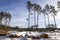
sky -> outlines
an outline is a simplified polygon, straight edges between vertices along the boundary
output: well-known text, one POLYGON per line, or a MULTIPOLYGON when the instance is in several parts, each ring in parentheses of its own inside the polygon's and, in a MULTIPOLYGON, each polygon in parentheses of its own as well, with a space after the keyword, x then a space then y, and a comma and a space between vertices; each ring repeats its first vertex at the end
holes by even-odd
MULTIPOLYGON (((14 27, 15 26, 23 27, 27 27, 28 22, 27 22, 26 18, 27 20, 28 14, 27 5, 26 7, 27 3, 25 2, 30 1, 28 0, 0 0, 0 11, 2 11, 9 12, 12 16, 10 24, 10 26, 14 27)), ((29 0, 32 2, 33 3, 39 4, 42 8, 44 8, 46 4, 52 5, 55 6, 56 11, 57 9, 57 1, 58 1, 60 0, 29 0)), ((39 19, 39 28, 42 27, 44 27, 44 18, 43 14, 40 14, 39 19)), ((60 28, 60 11, 58 11, 56 17, 56 19, 57 27, 60 28)), ((53 23, 54 25, 53 18, 50 14, 50 22, 52 25, 53 23)), ((31 18, 30 22, 31 20, 30 25, 33 25, 33 17, 32 14, 30 20, 31 18)), ((45 17, 47 18, 47 16, 45 17)), ((45 20, 47 21, 47 19, 45 20)))

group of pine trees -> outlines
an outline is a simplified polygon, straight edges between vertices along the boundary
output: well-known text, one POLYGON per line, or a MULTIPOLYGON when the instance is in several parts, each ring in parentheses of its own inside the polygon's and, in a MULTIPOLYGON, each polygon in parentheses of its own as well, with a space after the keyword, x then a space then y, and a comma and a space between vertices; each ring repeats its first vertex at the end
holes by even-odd
POLYGON ((56 22, 55 17, 57 13, 57 11, 56 11, 54 6, 46 4, 44 8, 42 8, 39 4, 33 3, 32 4, 29 0, 27 3, 28 15, 28 19, 27 17, 28 23, 28 27, 30 27, 30 16, 31 14, 34 15, 34 27, 37 27, 38 28, 39 17, 41 13, 42 14, 44 15, 44 23, 46 28, 48 24, 48 27, 51 26, 50 24, 49 17, 49 16, 51 13, 54 20, 54 24, 52 24, 55 28, 57 26, 56 22), (47 17, 48 21, 47 20, 48 23, 47 25, 46 22, 46 15, 48 18, 47 17), (37 25, 36 22, 36 12, 37 14, 37 25), (35 13, 31 13, 32 9, 34 12, 35 13))
POLYGON ((1 11, 0 14, 0 25, 4 25, 9 26, 9 25, 11 18, 11 14, 10 13, 1 11))

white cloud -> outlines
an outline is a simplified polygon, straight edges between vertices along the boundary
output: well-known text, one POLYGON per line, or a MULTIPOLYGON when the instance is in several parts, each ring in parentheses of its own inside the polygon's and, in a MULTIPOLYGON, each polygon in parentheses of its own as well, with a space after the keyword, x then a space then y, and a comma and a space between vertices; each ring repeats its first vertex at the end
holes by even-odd
POLYGON ((27 25, 26 26, 27 22, 25 18, 15 18, 17 19, 12 19, 10 25, 13 26, 19 26, 26 27, 27 25))

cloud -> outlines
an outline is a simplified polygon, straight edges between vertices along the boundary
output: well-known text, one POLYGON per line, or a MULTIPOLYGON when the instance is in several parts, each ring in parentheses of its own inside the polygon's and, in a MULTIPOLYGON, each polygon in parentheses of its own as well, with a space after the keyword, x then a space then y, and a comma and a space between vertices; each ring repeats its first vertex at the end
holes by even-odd
POLYGON ((25 18, 15 18, 17 19, 12 19, 10 25, 13 26, 19 26, 26 27, 27 25, 26 26, 27 22, 25 18))

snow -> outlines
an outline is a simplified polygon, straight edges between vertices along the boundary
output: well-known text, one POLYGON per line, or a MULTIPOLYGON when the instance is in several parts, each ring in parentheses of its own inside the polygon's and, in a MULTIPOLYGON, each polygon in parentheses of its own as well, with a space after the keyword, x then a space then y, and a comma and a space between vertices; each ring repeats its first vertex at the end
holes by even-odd
MULTIPOLYGON (((46 34, 44 33, 48 34, 51 40, 60 40, 60 32, 29 32, 31 33, 27 32, 23 31, 25 32, 15 32, 17 33, 13 32, 9 34, 17 34, 18 36, 23 35, 21 36, 25 37, 26 33, 30 36, 34 35, 32 36, 36 36, 39 35, 37 36, 41 35, 46 34)), ((27 39, 32 40, 31 38, 27 38, 27 39)), ((44 38, 40 39, 43 40, 43 39, 44 38)), ((23 38, 22 37, 22 39, 23 39, 23 38)))

